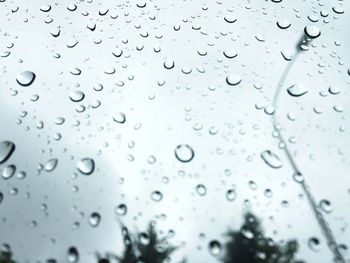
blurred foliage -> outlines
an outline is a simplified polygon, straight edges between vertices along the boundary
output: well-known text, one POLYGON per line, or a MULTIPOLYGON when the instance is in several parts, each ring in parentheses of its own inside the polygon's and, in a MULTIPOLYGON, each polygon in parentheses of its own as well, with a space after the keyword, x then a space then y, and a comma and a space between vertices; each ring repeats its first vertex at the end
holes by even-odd
MULTIPOLYGON (((224 235, 229 239, 223 245, 222 255, 217 258, 220 262, 227 263, 303 263, 303 261, 296 261, 295 256, 298 250, 298 244, 296 240, 290 240, 283 244, 276 243, 273 239, 264 236, 260 221, 251 212, 245 215, 244 221, 239 231, 229 231, 224 235)), ((164 263, 169 262, 170 257, 177 248, 169 243, 167 237, 160 238, 158 233, 155 228, 154 224, 150 223, 146 232, 135 233, 131 234, 126 226, 122 226, 122 230, 124 250, 121 256, 109 253, 103 256, 97 253, 98 263, 164 263)), ((12 258, 12 252, 8 246, 0 252, 0 263, 16 263, 12 258)), ((184 259, 179 263, 185 263, 188 261, 184 259)), ((56 261, 47 261, 51 263, 56 261)))
POLYGON ((12 255, 11 251, 7 250, 9 251, 1 251, 0 254, 0 263, 17 263, 12 259, 12 255))
MULTIPOLYGON (((124 245, 124 251, 121 257, 109 254, 104 258, 99 257, 98 263, 106 263, 111 262, 116 259, 120 263, 164 263, 169 261, 170 256, 177 248, 177 247, 170 245, 166 237, 160 238, 153 224, 149 224, 147 232, 143 232, 135 234, 131 234, 126 226, 122 226, 122 230, 124 245)), ((185 261, 181 261, 184 263, 185 261)))
POLYGON ((278 263, 302 263, 302 261, 298 261, 295 259, 295 255, 298 250, 298 244, 296 240, 290 240, 285 243, 287 244, 277 244, 270 238, 265 237, 259 220, 251 213, 246 213, 243 225, 239 231, 229 231, 226 235, 229 239, 224 247, 225 249, 224 254, 220 260, 225 263, 278 263))

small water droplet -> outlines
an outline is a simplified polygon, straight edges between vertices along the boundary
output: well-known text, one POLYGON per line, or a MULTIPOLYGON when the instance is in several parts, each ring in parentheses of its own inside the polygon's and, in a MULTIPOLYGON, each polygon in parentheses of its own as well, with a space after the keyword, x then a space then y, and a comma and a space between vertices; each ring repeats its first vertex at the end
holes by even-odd
POLYGON ((210 240, 209 247, 209 251, 211 254, 212 255, 216 257, 220 255, 222 248, 221 244, 220 242, 216 240, 212 240, 211 242, 210 240))
POLYGON ((75 91, 71 92, 69 96, 72 101, 75 102, 79 102, 83 100, 85 96, 85 94, 81 91, 75 91))
POLYGON ((311 237, 308 241, 308 245, 310 249, 316 252, 321 250, 321 243, 319 239, 315 237, 311 237))
POLYGON ((116 207, 115 212, 116 214, 120 216, 122 216, 126 215, 128 210, 126 205, 124 204, 120 204, 116 207))
POLYGON ((91 158, 82 158, 77 164, 77 168, 82 174, 89 175, 93 173, 95 168, 95 164, 93 159, 91 158))
POLYGON ((194 157, 194 152, 192 148, 189 145, 185 144, 180 144, 182 145, 178 145, 175 150, 175 157, 180 161, 186 163, 191 161, 194 157))
POLYGON ((163 64, 166 69, 170 69, 174 68, 175 64, 173 60, 169 59, 166 59, 164 63, 165 64, 163 64))
POLYGON ((236 191, 233 189, 229 189, 228 191, 227 189, 226 195, 226 199, 229 201, 234 201, 236 197, 236 191))
POLYGON ((153 191, 151 194, 151 199, 158 202, 162 200, 163 199, 163 195, 162 192, 158 191, 153 191))
POLYGON ((5 162, 10 158, 13 153, 15 149, 15 144, 13 142, 9 141, 3 141, 1 142, 0 143, 0 164, 4 163, 5 162))
POLYGON ((101 215, 99 213, 95 212, 94 212, 90 215, 89 220, 89 222, 90 226, 94 227, 98 227, 100 223, 101 219, 101 215))
POLYGON ((330 201, 325 199, 322 199, 319 204, 320 207, 323 212, 327 213, 331 213, 333 209, 330 201))
POLYGON ((279 157, 271 151, 270 150, 266 150, 261 153, 261 157, 267 165, 268 165, 272 168, 273 168, 277 169, 282 167, 282 163, 279 157))
POLYGON ((14 165, 9 165, 5 167, 2 172, 2 178, 6 180, 10 179, 15 174, 16 170, 16 166, 14 165))
POLYGON ((68 250, 67 257, 67 261, 70 263, 77 263, 79 260, 79 255, 78 250, 74 247, 70 247, 68 250))
POLYGON ((206 187, 202 184, 198 184, 196 187, 196 191, 198 195, 202 196, 206 195, 207 191, 206 187))
POLYGON ((313 39, 319 37, 321 34, 321 32, 318 27, 314 26, 306 26, 304 29, 305 34, 310 38, 313 39))
POLYGON ((297 84, 290 86, 287 90, 288 94, 294 97, 299 97, 306 94, 307 92, 308 94, 308 91, 306 87, 302 84, 297 84))
POLYGON ((16 81, 22 86, 27 86, 31 85, 34 81, 36 77, 36 75, 31 71, 25 71, 20 73, 19 73, 16 78, 16 81))
POLYGON ((124 113, 120 112, 119 112, 113 116, 113 120, 118 123, 122 124, 126 122, 126 117, 124 113))
POLYGON ((45 170, 48 172, 52 172, 56 168, 58 163, 58 159, 54 158, 55 159, 50 159, 45 165, 45 170))
POLYGON ((232 73, 230 74, 226 77, 226 80, 227 84, 234 86, 232 85, 238 85, 241 81, 241 77, 239 75, 232 73))

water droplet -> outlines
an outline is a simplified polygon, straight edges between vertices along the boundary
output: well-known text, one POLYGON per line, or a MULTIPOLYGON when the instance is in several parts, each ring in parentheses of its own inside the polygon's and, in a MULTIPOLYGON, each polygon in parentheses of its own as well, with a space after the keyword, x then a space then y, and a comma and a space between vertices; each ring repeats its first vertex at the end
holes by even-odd
POLYGON ((72 101, 75 102, 79 102, 83 100, 85 96, 85 94, 81 91, 75 91, 71 92, 69 96, 72 101))
POLYGON ((16 78, 17 83, 23 86, 27 86, 31 85, 34 81, 36 77, 36 75, 31 71, 26 71, 19 73, 16 78))
POLYGON ((344 9, 339 5, 336 6, 331 9, 337 14, 343 14, 344 13, 344 9))
POLYGON ((100 223, 101 219, 101 215, 99 213, 95 212, 94 212, 90 215, 89 220, 89 222, 90 226, 94 227, 98 227, 98 226, 100 223))
POLYGON ((321 250, 321 243, 319 239, 315 237, 311 237, 308 241, 308 245, 310 249, 316 252, 321 250))
POLYGON ((295 172, 293 175, 293 177, 294 181, 298 183, 302 183, 304 180, 304 178, 303 174, 299 172, 295 172))
POLYGON ((237 21, 237 19, 234 15, 230 14, 228 16, 227 14, 224 18, 224 20, 228 23, 233 23, 237 21))
POLYGON ((237 56, 239 54, 235 51, 237 50, 232 49, 228 49, 223 52, 223 53, 225 57, 231 59, 237 56))
POLYGON ((49 12, 51 10, 51 6, 47 4, 45 4, 41 6, 40 9, 42 12, 49 12))
POLYGON ((74 247, 70 247, 68 250, 67 257, 67 261, 70 263, 77 263, 79 260, 79 255, 78 250, 74 247))
POLYGON ((302 84, 297 84, 290 86, 287 90, 288 94, 294 97, 299 97, 306 94, 307 92, 308 94, 308 91, 306 87, 302 84))
POLYGON ((277 21, 277 23, 276 23, 279 28, 282 29, 286 29, 290 27, 291 26, 291 22, 289 20, 285 19, 277 21))
POLYGON ((51 172, 56 168, 58 163, 58 159, 50 159, 45 165, 45 169, 47 172, 51 172))
POLYGON ((120 216, 123 216, 127 214, 127 210, 128 210, 126 205, 124 204, 120 204, 116 207, 115 212, 116 214, 120 216))
POLYGON ((164 63, 165 64, 163 64, 166 69, 170 69, 174 68, 175 64, 173 60, 169 59, 166 59, 164 63))
POLYGON ((318 27, 314 26, 306 26, 304 29, 305 34, 310 38, 312 39, 316 38, 320 36, 321 32, 318 27))
POLYGON ((330 201, 325 199, 322 199, 319 204, 320 207, 323 212, 327 213, 331 213, 333 209, 330 201))
POLYGON ((202 196, 206 195, 207 191, 206 187, 202 184, 198 184, 196 187, 196 191, 198 195, 202 196))
POLYGON ((234 201, 236 197, 236 191, 233 189, 229 189, 228 191, 227 189, 226 195, 226 199, 229 201, 234 201))
POLYGON ((267 165, 268 165, 272 168, 273 168, 277 169, 282 167, 282 163, 279 157, 271 151, 270 150, 266 150, 261 153, 261 157, 267 165))
POLYGON ((186 163, 191 161, 194 157, 194 152, 192 148, 189 145, 185 144, 180 144, 182 145, 178 145, 175 150, 175 157, 180 161, 186 163))
POLYGON ((210 240, 209 247, 209 251, 211 254, 212 255, 216 257, 220 255, 222 249, 221 244, 220 242, 216 240, 212 240, 211 242, 210 240))
POLYGON ((0 164, 4 163, 5 162, 10 158, 13 153, 15 149, 15 144, 13 142, 9 141, 3 141, 1 142, 0 143, 0 164))
POLYGON ((226 77, 226 80, 227 84, 232 85, 238 85, 241 81, 241 77, 239 75, 232 73, 226 77))
POLYGON ((151 199, 158 202, 162 200, 163 198, 163 194, 159 191, 153 191, 151 194, 151 199))
POLYGON ((2 178, 6 180, 10 179, 15 174, 16 170, 16 166, 14 165, 9 165, 5 167, 2 172, 2 178))
POLYGON ((91 158, 82 158, 77 164, 77 168, 82 174, 89 175, 93 173, 95 168, 95 164, 93 159, 91 158))
POLYGON ((126 122, 126 117, 124 113, 120 112, 118 113, 113 116, 113 120, 118 123, 122 124, 126 122))

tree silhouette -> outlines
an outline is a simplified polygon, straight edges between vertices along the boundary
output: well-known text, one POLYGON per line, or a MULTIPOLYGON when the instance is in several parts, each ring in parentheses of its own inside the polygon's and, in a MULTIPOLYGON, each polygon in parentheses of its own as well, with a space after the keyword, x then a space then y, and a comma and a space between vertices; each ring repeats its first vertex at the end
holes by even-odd
POLYGON ((290 240, 284 245, 277 244, 270 238, 265 237, 259 220, 251 213, 247 213, 245 216, 245 220, 240 230, 238 231, 230 231, 226 234, 229 238, 229 240, 225 245, 225 252, 220 261, 227 263, 302 263, 302 261, 298 261, 295 259, 295 255, 298 249, 298 244, 296 240, 290 240))
POLYGON ((1 249, 0 256, 0 263, 16 263, 12 258, 12 253, 9 246, 7 245, 6 244, 2 250, 1 249))
MULTIPOLYGON (((98 263, 109 263, 113 259, 120 263, 165 263, 169 259, 171 254, 178 248, 170 244, 169 243, 166 237, 160 238, 154 226, 151 222, 148 226, 147 232, 143 232, 135 234, 131 234, 126 226, 122 226, 122 230, 124 247, 124 251, 122 256, 116 256, 112 254, 108 254, 103 258, 98 255, 98 263)), ((184 259, 181 263, 185 263, 184 259)))

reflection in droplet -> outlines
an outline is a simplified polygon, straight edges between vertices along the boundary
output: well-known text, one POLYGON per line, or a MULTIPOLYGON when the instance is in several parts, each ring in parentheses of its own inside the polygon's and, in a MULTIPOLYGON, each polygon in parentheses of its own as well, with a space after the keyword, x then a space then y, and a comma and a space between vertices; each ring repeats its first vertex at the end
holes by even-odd
POLYGON ((279 157, 271 151, 270 150, 266 150, 261 153, 261 157, 264 161, 267 164, 272 168, 273 168, 277 169, 282 167, 282 163, 279 157))
POLYGON ((194 157, 194 152, 192 148, 189 145, 185 144, 180 144, 182 145, 178 145, 175 150, 175 157, 180 161, 186 163, 191 161, 194 157))
POLYGON ((95 164, 93 159, 91 158, 82 158, 77 164, 77 168, 82 174, 89 175, 93 173, 95 168, 95 164))
POLYGON ((17 83, 23 86, 27 86, 31 85, 34 81, 36 76, 32 71, 26 71, 19 73, 16 78, 17 83))
POLYGON ((13 142, 9 141, 4 141, 0 142, 0 164, 1 164, 7 161, 11 156, 15 149, 15 144, 13 142))

